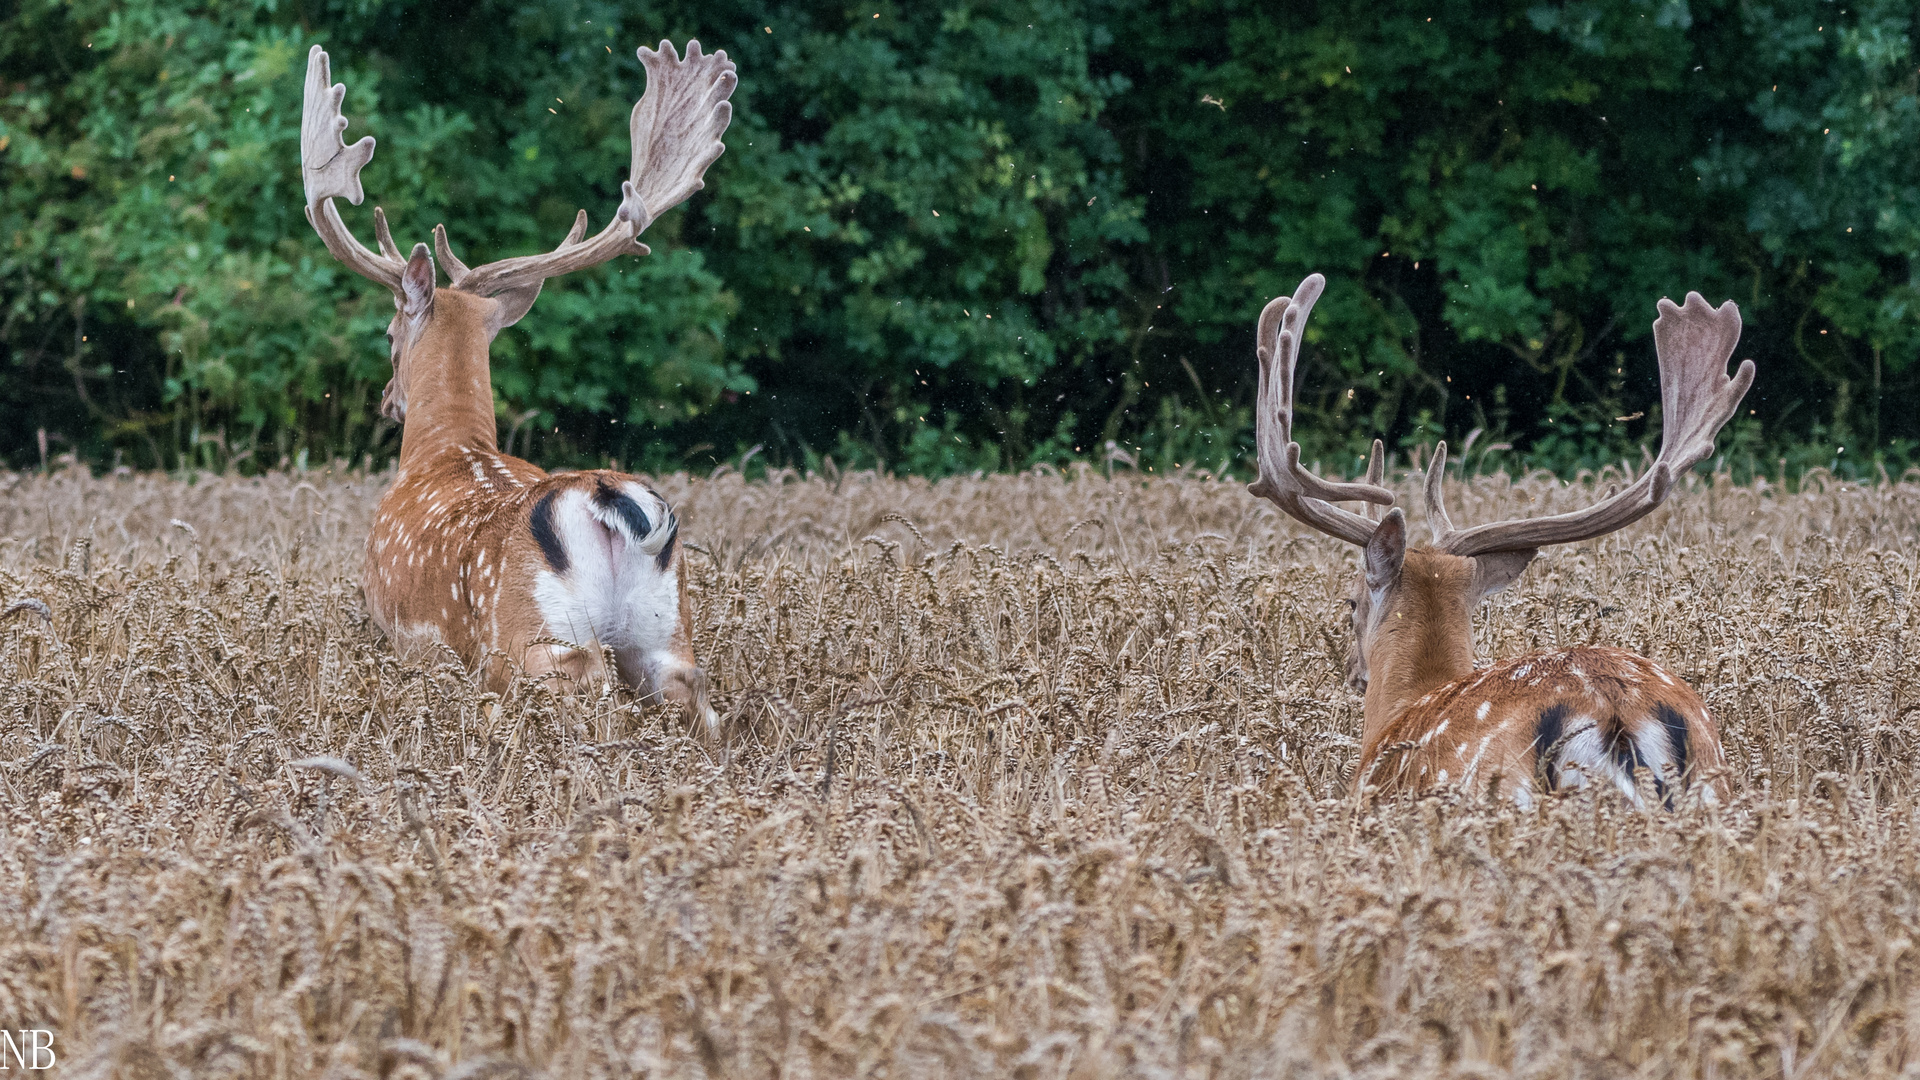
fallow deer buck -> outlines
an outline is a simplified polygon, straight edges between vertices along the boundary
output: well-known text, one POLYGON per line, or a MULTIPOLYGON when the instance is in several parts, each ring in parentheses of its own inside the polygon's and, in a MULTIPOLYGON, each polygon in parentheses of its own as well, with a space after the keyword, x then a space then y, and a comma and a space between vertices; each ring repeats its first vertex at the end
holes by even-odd
POLYGON ((1249 488, 1307 526, 1365 549, 1351 604, 1354 639, 1347 664, 1349 684, 1364 693, 1362 744, 1354 783, 1361 793, 1425 792, 1452 784, 1494 791, 1529 807, 1537 791, 1611 782, 1637 803, 1636 769, 1648 769, 1655 793, 1668 805, 1692 782, 1703 779, 1702 799, 1725 798, 1724 757, 1713 718, 1694 690, 1652 661, 1618 648, 1586 647, 1534 652, 1475 671, 1470 616, 1481 600, 1515 581, 1543 546, 1584 541, 1619 530, 1656 509, 1687 470, 1711 454, 1715 435, 1735 413, 1755 375, 1750 359, 1729 379, 1725 369, 1741 331, 1738 309, 1730 300, 1716 310, 1692 292, 1681 306, 1662 298, 1653 330, 1661 375, 1663 430, 1660 454, 1634 484, 1580 511, 1455 529, 1442 500, 1447 447, 1440 443, 1426 471, 1425 503, 1434 536, 1432 547, 1409 549, 1405 516, 1395 507, 1377 521, 1332 504, 1350 500, 1391 508, 1395 496, 1381 484, 1383 448, 1377 439, 1365 483, 1328 483, 1302 467, 1293 433, 1293 383, 1304 324, 1325 283, 1314 273, 1291 296, 1271 300, 1258 319, 1257 481, 1249 488))
POLYGON ((437 287, 435 263, 422 243, 402 258, 380 209, 373 213, 380 252, 369 251, 347 230, 332 199, 362 203, 360 172, 375 152, 372 136, 345 146, 344 85, 331 85, 329 57, 318 45, 310 51, 301 133, 307 217, 330 252, 350 269, 390 289, 398 310, 388 329, 394 373, 383 395, 381 413, 403 424, 398 473, 379 506, 369 538, 364 589, 373 620, 403 652, 445 645, 498 688, 517 664, 529 673, 605 678, 603 647, 611 649, 620 678, 644 693, 681 703, 711 730, 718 720, 708 701, 706 675, 693 658, 676 517, 660 496, 637 477, 604 469, 551 476, 530 463, 499 453, 489 362, 490 341, 528 312, 547 279, 648 250, 637 238, 657 217, 703 187, 703 173, 721 154, 737 76, 724 51, 706 55, 690 40, 683 60, 665 40, 658 50, 638 49, 648 82, 630 117, 631 162, 616 214, 589 240, 584 209, 555 251, 468 268, 451 252, 443 225, 434 227, 434 245, 451 287, 437 287))

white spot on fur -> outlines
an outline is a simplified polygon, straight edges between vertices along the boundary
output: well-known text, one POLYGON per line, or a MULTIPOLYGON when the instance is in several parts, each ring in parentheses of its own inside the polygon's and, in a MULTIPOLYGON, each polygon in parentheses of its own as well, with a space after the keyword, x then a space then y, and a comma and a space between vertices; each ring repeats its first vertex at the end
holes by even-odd
POLYGON ((1475 716, 1476 720, 1485 720, 1489 714, 1491 709, 1491 701, 1487 700, 1482 702, 1476 710, 1475 716))
POLYGON ((1493 733, 1488 733, 1481 738, 1474 757, 1466 766, 1462 775, 1463 783, 1471 782, 1493 739, 1493 733))

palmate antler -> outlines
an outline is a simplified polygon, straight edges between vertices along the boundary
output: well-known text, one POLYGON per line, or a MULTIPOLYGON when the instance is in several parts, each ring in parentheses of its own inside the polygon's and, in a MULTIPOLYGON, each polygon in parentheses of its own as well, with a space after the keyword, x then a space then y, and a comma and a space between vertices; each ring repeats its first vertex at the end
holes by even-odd
POLYGON ((720 137, 731 122, 730 96, 737 83, 735 67, 723 51, 703 56, 699 42, 690 40, 683 60, 667 40, 656 51, 642 47, 637 52, 648 74, 647 89, 630 114, 632 150, 629 179, 622 183, 622 200, 616 214, 598 234, 582 243, 588 221, 586 211, 580 210, 571 231, 554 251, 541 255, 505 259, 468 270, 449 249, 443 227, 434 229, 436 254, 448 272, 454 288, 484 296, 509 296, 530 306, 545 279, 594 266, 624 254, 647 254, 650 250, 636 239, 657 217, 703 187, 703 172, 725 152, 720 137))
POLYGON ((331 200, 340 196, 357 206, 365 197, 358 173, 372 158, 377 141, 368 135, 349 148, 341 137, 348 123, 341 109, 346 90, 344 84, 331 84, 329 57, 317 44, 310 49, 308 71, 305 84, 302 129, 302 169, 306 200, 306 216, 330 252, 358 274, 385 285, 398 296, 405 262, 391 238, 383 211, 375 209, 376 232, 383 254, 377 255, 360 244, 343 222, 331 200))
MULTIPOLYGON (((704 171, 725 151, 720 138, 731 121, 730 96, 737 83, 735 67, 723 50, 706 56, 697 41, 689 41, 684 59, 664 39, 657 50, 643 47, 636 51, 647 72, 647 88, 630 115, 632 150, 628 179, 622 183, 622 199, 614 216, 596 236, 584 240, 588 217, 583 209, 560 246, 547 254, 510 258, 470 269, 450 251, 443 225, 434 229, 435 250, 455 289, 502 300, 502 326, 512 324, 530 307, 546 279, 603 263, 624 254, 648 254, 649 248, 636 239, 657 217, 702 188, 704 171)), ((391 239, 383 212, 375 208, 376 234, 383 254, 369 252, 348 231, 330 200, 342 196, 357 206, 364 198, 358 174, 374 154, 375 140, 367 136, 349 148, 340 137, 348 122, 340 110, 346 87, 330 84, 329 56, 317 44, 310 51, 302 134, 302 156, 308 216, 330 252, 355 271, 398 292, 405 262, 391 239)))
MULTIPOLYGON (((1584 510, 1553 516, 1490 523, 1463 530, 1454 528, 1441 497, 1447 446, 1441 442, 1427 471, 1425 501, 1436 548, 1453 555, 1472 556, 1501 552, 1530 554, 1542 546, 1582 541, 1617 531, 1654 510, 1668 495, 1676 478, 1712 453, 1716 433, 1732 418, 1756 376, 1753 361, 1745 360, 1731 378, 1725 370, 1741 331, 1740 313, 1732 300, 1712 309, 1699 294, 1689 292, 1682 306, 1662 298, 1653 327, 1661 374, 1664 425, 1660 455, 1634 485, 1584 510)), ((1360 501, 1391 507, 1394 495, 1382 486, 1383 445, 1376 439, 1365 483, 1329 483, 1300 467, 1300 446, 1292 440, 1293 378, 1306 317, 1324 288, 1324 279, 1316 273, 1303 281, 1293 296, 1276 298, 1261 312, 1257 334, 1260 375, 1256 413, 1259 480, 1249 488, 1304 524, 1350 543, 1365 547, 1377 522, 1331 504, 1335 501, 1360 501)))
POLYGON ((1732 418, 1756 376, 1753 361, 1745 359, 1731 378, 1725 369, 1740 336, 1741 321, 1737 306, 1731 299, 1715 310, 1697 292, 1689 292, 1682 306, 1661 298, 1653 330, 1661 376, 1663 429, 1660 453, 1650 468, 1631 486, 1583 510, 1545 517, 1504 521, 1458 530, 1452 525, 1441 496, 1447 445, 1440 442, 1427 473, 1425 499, 1436 548, 1455 555, 1472 556, 1496 552, 1530 553, 1543 546, 1584 541, 1616 531, 1649 514, 1666 499, 1676 478, 1712 454, 1716 434, 1732 418))
POLYGON ((1395 496, 1380 484, 1383 467, 1383 447, 1376 439, 1366 483, 1331 483, 1300 466, 1301 447, 1292 438, 1294 375, 1307 316, 1324 289, 1325 279, 1317 272, 1304 279, 1291 297, 1278 297, 1268 303, 1258 321, 1256 343, 1260 366, 1256 408, 1256 439, 1259 479, 1248 487, 1251 493, 1268 499, 1286 513, 1312 528, 1363 547, 1374 532, 1377 522, 1331 504, 1335 501, 1359 501, 1391 507, 1395 496))

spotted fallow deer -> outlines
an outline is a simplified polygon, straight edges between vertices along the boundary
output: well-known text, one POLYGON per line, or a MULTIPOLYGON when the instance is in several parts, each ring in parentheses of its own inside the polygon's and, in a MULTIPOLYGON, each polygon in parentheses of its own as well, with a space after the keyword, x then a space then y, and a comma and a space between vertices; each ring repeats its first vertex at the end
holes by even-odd
POLYGON ((630 117, 631 163, 617 212, 598 234, 587 240, 585 210, 555 251, 468 267, 452 254, 442 225, 432 235, 451 287, 437 287, 435 263, 424 243, 402 258, 380 209, 373 212, 379 253, 366 249, 345 226, 332 200, 363 201, 360 172, 375 152, 372 136, 345 146, 344 85, 332 85, 328 55, 317 45, 310 51, 301 134, 307 217, 335 259, 392 291, 397 311, 388 329, 394 373, 382 398, 381 413, 403 425, 397 476, 379 505, 369 538, 363 589, 374 621, 403 652, 447 645, 494 687, 503 686, 516 665, 531 674, 561 673, 583 681, 607 676, 603 648, 611 650, 620 678, 644 694, 681 703, 710 729, 718 722, 692 651, 677 519, 661 497, 637 477, 604 469, 553 475, 499 451, 488 354, 492 338, 526 314, 547 279, 650 249, 637 238, 655 218, 703 187, 703 173, 722 153, 736 71, 724 52, 705 55, 690 41, 683 60, 665 40, 658 49, 638 49, 648 82, 630 117))
POLYGON ((1635 483, 1582 511, 1455 529, 1441 500, 1447 447, 1441 442, 1426 470, 1425 501, 1434 543, 1409 550, 1405 515, 1394 507, 1378 520, 1332 505, 1347 500, 1391 508, 1395 496, 1381 484, 1383 448, 1377 439, 1365 483, 1329 483, 1303 468, 1292 433, 1294 376, 1304 323, 1325 282, 1317 273, 1302 282, 1293 296, 1271 300, 1258 319, 1257 480, 1249 489, 1315 530, 1363 548, 1363 564, 1351 601, 1354 638, 1347 663, 1348 684, 1364 693, 1362 742, 1354 783, 1363 796, 1426 791, 1450 785, 1489 790, 1529 807, 1539 791, 1610 782, 1637 803, 1636 769, 1648 769, 1654 792, 1667 804, 1697 780, 1702 799, 1725 799, 1724 758, 1714 720, 1699 696, 1684 682, 1644 657, 1617 648, 1587 647, 1535 652, 1475 670, 1470 615, 1484 598, 1514 582, 1543 546, 1584 541, 1619 530, 1656 509, 1687 470, 1711 454, 1715 435, 1733 415, 1755 377, 1751 359, 1730 379, 1725 372, 1742 324, 1731 300, 1714 310, 1695 292, 1680 306, 1662 298, 1653 330, 1661 374, 1663 430, 1660 454, 1635 483))

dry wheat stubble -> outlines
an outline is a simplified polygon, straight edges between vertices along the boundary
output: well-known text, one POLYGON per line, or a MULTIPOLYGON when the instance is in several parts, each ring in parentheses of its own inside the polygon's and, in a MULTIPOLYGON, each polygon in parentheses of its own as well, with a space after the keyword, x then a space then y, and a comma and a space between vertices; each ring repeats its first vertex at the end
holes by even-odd
MULTIPOLYGON (((31 598, 0 624, 0 1025, 54 1028, 64 1076, 763 1076, 1896 1075, 1920 1059, 1911 596, 1920 487, 1824 488, 1793 495, 1701 483, 1627 534, 1549 555, 1477 624, 1482 656, 1596 640, 1643 650, 1692 680, 1718 712, 1734 768, 1735 806, 1643 815, 1604 795, 1566 798, 1526 815, 1463 794, 1359 811, 1341 795, 1359 716, 1339 677, 1348 551, 1295 529, 1233 483, 1035 475, 965 481, 661 479, 695 544, 697 645, 731 721, 726 746, 701 744, 677 715, 603 693, 521 684, 504 701, 478 695, 451 659, 408 666, 387 652, 366 622, 353 584, 379 477, 99 478, 67 474, 0 477, 0 608, 31 598)), ((1589 496, 1545 481, 1489 478, 1455 499, 1461 518, 1567 508, 1589 496)))

